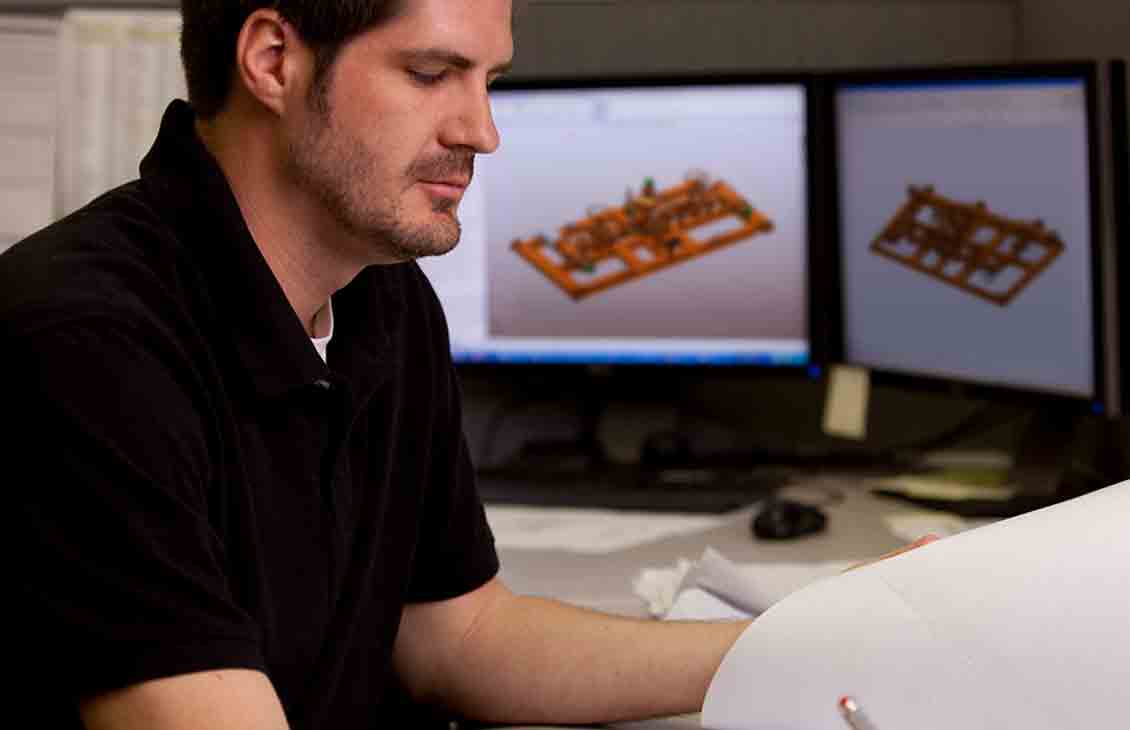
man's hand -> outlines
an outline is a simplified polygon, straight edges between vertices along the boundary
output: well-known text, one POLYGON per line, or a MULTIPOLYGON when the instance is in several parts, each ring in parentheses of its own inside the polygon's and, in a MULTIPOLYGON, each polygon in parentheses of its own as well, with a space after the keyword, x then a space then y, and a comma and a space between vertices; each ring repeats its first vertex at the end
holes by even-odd
POLYGON ((910 543, 876 558, 860 562, 852 565, 845 569, 843 572, 848 572, 912 550, 940 539, 937 535, 931 534, 927 534, 910 543))

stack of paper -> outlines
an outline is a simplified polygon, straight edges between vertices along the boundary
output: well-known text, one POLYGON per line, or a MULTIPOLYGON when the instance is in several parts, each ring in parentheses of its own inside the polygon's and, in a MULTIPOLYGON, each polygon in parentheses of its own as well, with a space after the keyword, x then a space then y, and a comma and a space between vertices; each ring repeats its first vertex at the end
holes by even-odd
POLYGON ((628 549, 669 537, 700 533, 724 524, 726 517, 714 515, 676 514, 581 508, 555 508, 508 505, 488 505, 485 510, 498 549, 553 550, 592 555, 607 554, 628 549))

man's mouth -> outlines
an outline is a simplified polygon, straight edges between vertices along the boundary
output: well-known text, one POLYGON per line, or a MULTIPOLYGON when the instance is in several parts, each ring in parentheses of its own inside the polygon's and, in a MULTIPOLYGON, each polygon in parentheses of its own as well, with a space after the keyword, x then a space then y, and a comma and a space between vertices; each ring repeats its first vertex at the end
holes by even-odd
POLYGON ((458 199, 462 197, 469 182, 468 178, 448 178, 436 180, 423 180, 419 183, 426 188, 431 194, 440 197, 458 199))

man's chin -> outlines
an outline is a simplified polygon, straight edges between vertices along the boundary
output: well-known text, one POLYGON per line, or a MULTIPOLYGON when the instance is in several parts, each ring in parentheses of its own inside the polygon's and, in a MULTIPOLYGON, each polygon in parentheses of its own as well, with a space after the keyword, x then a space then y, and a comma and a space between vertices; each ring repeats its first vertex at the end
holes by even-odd
POLYGON ((444 255, 452 251, 458 244, 458 240, 448 245, 438 246, 421 249, 416 250, 412 258, 424 258, 440 256, 444 255))
POLYGON ((439 226, 433 224, 425 230, 418 231, 412 235, 401 237, 395 247, 400 256, 413 259, 431 257, 443 255, 453 250, 459 242, 461 237, 461 230, 457 220, 452 218, 447 225, 439 226))

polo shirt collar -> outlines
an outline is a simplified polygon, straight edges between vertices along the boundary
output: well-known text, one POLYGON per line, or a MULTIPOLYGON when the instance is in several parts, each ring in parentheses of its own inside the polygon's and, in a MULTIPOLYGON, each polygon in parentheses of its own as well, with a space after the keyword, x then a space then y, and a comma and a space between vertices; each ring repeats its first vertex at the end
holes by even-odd
MULTIPOLYGON (((172 224, 195 263, 200 267, 217 318, 228 329, 232 346, 258 395, 271 397, 330 378, 330 371, 315 350, 305 330, 252 237, 223 172, 196 134, 192 108, 178 99, 166 109, 156 141, 141 163, 141 185, 172 224)), ((362 378, 366 364, 380 370, 378 361, 388 359, 393 333, 399 322, 398 287, 392 286, 376 293, 386 304, 372 326, 339 327, 330 346, 333 353, 342 336, 356 337, 362 378)), ((366 312, 354 309, 335 294, 335 309, 340 323, 370 319, 366 312)), ((343 290, 392 283, 397 279, 387 274, 365 276, 366 270, 343 290)))

